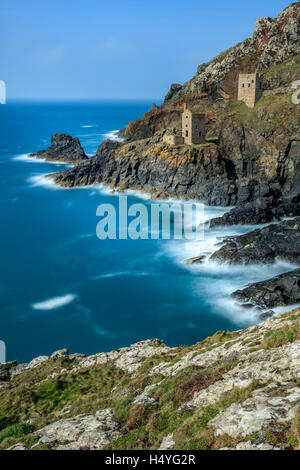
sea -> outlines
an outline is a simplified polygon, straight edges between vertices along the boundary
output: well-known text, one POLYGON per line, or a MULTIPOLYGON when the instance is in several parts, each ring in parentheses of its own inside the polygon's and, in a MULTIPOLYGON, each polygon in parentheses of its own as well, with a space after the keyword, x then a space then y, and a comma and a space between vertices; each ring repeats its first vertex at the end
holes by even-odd
MULTIPOLYGON (((119 194, 102 185, 68 189, 57 186, 44 175, 70 168, 67 164, 47 162, 29 157, 29 154, 48 147, 54 133, 65 133, 78 137, 88 157, 94 155, 101 142, 107 138, 117 139, 116 132, 151 109, 152 101, 80 101, 72 102, 10 101, 5 105, 0 105, 0 206, 1 210, 0 255, 0 339, 6 343, 7 360, 30 361, 33 357, 50 354, 56 350, 67 347, 70 353, 78 352, 88 354, 114 350, 146 339, 159 338, 171 347, 196 343, 220 330, 233 331, 258 322, 257 312, 239 307, 231 300, 230 293, 250 283, 262 280, 292 269, 288 264, 280 263, 270 266, 234 266, 220 265, 206 260, 203 264, 187 265, 184 260, 203 254, 208 255, 218 248, 224 236, 245 233, 253 227, 230 227, 211 230, 206 226, 203 240, 126 239, 101 240, 97 237, 96 228, 98 223, 97 208, 102 204, 111 204, 118 210, 119 194)), ((128 205, 144 204, 147 208, 162 201, 152 202, 148 194, 127 191, 128 205)), ((230 208, 204 206, 203 221, 221 215, 230 208)))

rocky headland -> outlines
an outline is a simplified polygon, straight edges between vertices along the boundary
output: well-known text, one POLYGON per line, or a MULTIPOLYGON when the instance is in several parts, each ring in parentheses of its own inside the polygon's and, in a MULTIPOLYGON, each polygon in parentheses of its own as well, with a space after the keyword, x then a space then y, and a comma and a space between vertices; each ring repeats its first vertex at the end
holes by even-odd
POLYGON ((70 163, 77 163, 88 159, 77 137, 74 138, 66 134, 54 134, 51 139, 51 146, 45 150, 42 150, 36 153, 29 154, 30 157, 34 157, 42 159, 49 161, 56 161, 70 163))
MULTIPOLYGON (((58 184, 67 187, 85 186, 101 183, 119 191, 131 188, 149 193, 154 198, 196 199, 213 206, 234 206, 231 211, 210 221, 210 228, 238 225, 273 224, 239 237, 225 239, 221 248, 211 257, 212 261, 247 264, 270 263, 280 260, 298 265, 300 258, 299 220, 280 222, 284 218, 300 217, 300 105, 292 102, 292 82, 300 79, 300 3, 296 2, 284 9, 277 18, 259 18, 255 25, 253 36, 221 54, 208 63, 200 65, 195 76, 183 85, 173 84, 161 106, 155 106, 140 119, 131 123, 121 132, 123 141, 119 142, 107 140, 102 143, 93 157, 87 158, 78 140, 63 134, 53 135, 51 148, 36 154, 42 158, 76 163, 72 168, 49 176, 58 184), (189 110, 206 114, 206 143, 201 145, 168 145, 163 139, 166 133, 180 133, 181 126, 180 122, 183 103, 187 103, 189 110), (259 72, 263 78, 263 95, 252 110, 236 98, 239 72, 259 72)), ((203 261, 203 255, 187 261, 192 264, 203 261)))
POLYGON ((261 307, 265 309, 284 306, 300 302, 300 269, 291 271, 259 283, 255 283, 251 284, 244 289, 236 291, 232 295, 233 298, 242 304, 247 308, 257 306, 261 307))
POLYGON ((57 351, 50 356, 37 357, 28 364, 17 365, 16 361, 0 365, 0 448, 14 450, 98 450, 102 449, 221 450, 291 450, 300 448, 300 369, 300 310, 298 309, 249 328, 235 332, 220 332, 193 346, 169 348, 158 340, 145 341, 114 351, 87 356, 80 354, 69 354, 67 350, 57 351))

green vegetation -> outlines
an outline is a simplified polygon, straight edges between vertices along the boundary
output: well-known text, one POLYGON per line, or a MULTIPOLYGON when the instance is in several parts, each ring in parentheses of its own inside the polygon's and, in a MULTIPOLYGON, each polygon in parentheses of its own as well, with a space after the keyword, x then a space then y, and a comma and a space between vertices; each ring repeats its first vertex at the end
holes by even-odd
POLYGON ((300 406, 298 406, 298 407, 295 414, 293 422, 292 421, 290 440, 289 438, 289 443, 294 449, 299 450, 300 450, 300 406))
POLYGON ((191 351, 195 351, 200 354, 210 351, 220 346, 225 343, 227 343, 226 348, 228 348, 239 341, 233 341, 240 337, 240 332, 218 331, 210 337, 208 337, 204 340, 192 346, 188 346, 184 348, 184 353, 191 351))
POLYGON ((0 450, 12 446, 18 442, 24 443, 32 446, 38 439, 33 436, 27 436, 35 430, 35 426, 29 424, 23 423, 18 423, 7 427, 0 432, 0 450))
POLYGON ((206 142, 211 143, 219 143, 219 136, 208 136, 205 138, 206 142))
POLYGON ((249 438, 250 441, 254 443, 260 440, 260 438, 258 434, 252 434, 249 438))
MULTIPOLYGON (((24 422, 30 419, 34 419, 35 427, 39 428, 59 419, 61 411, 68 405, 68 412, 64 414, 64 418, 84 413, 92 413, 108 407, 113 409, 116 419, 123 424, 128 423, 133 429, 135 420, 138 428, 156 412, 156 406, 140 408, 132 405, 135 396, 132 391, 144 388, 148 385, 157 383, 162 377, 158 374, 149 377, 149 372, 154 366, 163 362, 169 363, 174 358, 160 352, 160 348, 157 348, 157 355, 144 360, 136 376, 132 377, 127 373, 114 366, 113 362, 80 370, 74 373, 59 375, 53 378, 46 380, 48 376, 54 372, 58 373, 62 368, 69 369, 73 366, 62 360, 50 360, 33 369, 28 370, 13 379, 11 383, 14 387, 0 390, 0 444, 1 448, 6 448, 18 442, 23 442, 25 437, 32 429, 25 426, 24 422)), ((183 418, 178 415, 180 419, 171 416, 172 410, 170 409, 169 425, 171 429, 173 418, 175 424, 183 418)), ((158 421, 166 419, 168 412, 163 408, 158 421)), ((184 353, 184 349, 179 349, 179 354, 184 353)), ((186 376, 186 371, 182 376, 183 381, 186 376)))
POLYGON ((290 321, 295 321, 299 319, 300 321, 300 314, 299 309, 296 309, 291 312, 287 312, 287 313, 281 315, 280 320, 281 322, 290 321))
POLYGON ((145 448, 154 448, 159 446, 163 437, 169 434, 188 418, 193 413, 179 413, 178 409, 181 403, 181 397, 177 393, 177 389, 189 379, 195 368, 189 367, 180 372, 173 377, 166 378, 162 383, 155 388, 151 395, 157 402, 153 404, 136 405, 128 408, 126 413, 123 416, 121 422, 126 425, 130 432, 116 440, 111 444, 105 447, 107 449, 122 449, 129 450, 145 448))
POLYGON ((0 415, 0 445, 7 441, 8 437, 15 437, 30 433, 33 429, 23 423, 30 419, 34 419, 35 426, 38 428, 57 420, 62 409, 68 404, 70 410, 66 417, 94 411, 111 406, 113 401, 118 404, 117 400, 111 395, 111 390, 116 387, 115 394, 126 387, 127 374, 116 368, 112 368, 111 364, 99 367, 95 366, 88 369, 84 369, 74 374, 67 374, 50 379, 43 382, 34 384, 34 380, 44 374, 43 367, 49 372, 50 364, 45 363, 35 369, 28 370, 22 377, 26 377, 22 386, 21 376, 17 376, 12 382, 14 388, 0 390, 0 400, 1 404, 0 415))
POLYGON ((270 130, 276 130, 280 128, 285 129, 290 119, 297 120, 300 124, 300 107, 293 104, 291 99, 293 92, 289 92, 285 94, 265 96, 258 101, 254 108, 248 108, 244 102, 231 100, 228 104, 227 111, 227 116, 232 119, 237 123, 241 125, 247 125, 251 128, 261 130, 259 131, 270 130))
POLYGON ((269 71, 264 75, 264 83, 267 88, 269 84, 275 84, 273 85, 284 83, 290 84, 294 80, 300 79, 300 54, 291 58, 280 64, 274 64, 269 67, 269 71))
POLYGON ((271 445, 275 446, 278 442, 278 438, 277 437, 273 432, 269 431, 265 433, 265 441, 271 445))
POLYGON ((17 437, 15 438, 21 437, 30 433, 34 431, 34 426, 32 425, 27 424, 23 423, 19 423, 10 426, 1 431, 0 432, 0 440, 11 437, 17 437))

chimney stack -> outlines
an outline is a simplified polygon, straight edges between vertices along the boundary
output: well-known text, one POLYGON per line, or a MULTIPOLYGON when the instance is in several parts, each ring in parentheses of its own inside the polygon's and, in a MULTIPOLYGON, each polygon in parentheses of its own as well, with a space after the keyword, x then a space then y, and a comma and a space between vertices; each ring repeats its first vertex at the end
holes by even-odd
POLYGON ((185 103, 183 105, 184 107, 184 111, 183 109, 184 113, 187 109, 187 104, 185 103))

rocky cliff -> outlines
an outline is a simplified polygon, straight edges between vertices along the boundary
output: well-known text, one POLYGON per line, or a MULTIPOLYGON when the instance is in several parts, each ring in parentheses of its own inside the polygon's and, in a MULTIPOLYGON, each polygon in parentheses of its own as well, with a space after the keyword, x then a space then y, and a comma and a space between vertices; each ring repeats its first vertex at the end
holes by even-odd
POLYGON ((198 198, 206 201, 210 204, 219 205, 228 205, 234 203, 235 187, 228 175, 230 171, 228 159, 223 158, 219 148, 213 144, 208 144, 198 148, 181 146, 177 147, 170 147, 163 143, 159 135, 153 138, 136 141, 121 145, 105 141, 98 150, 97 154, 88 161, 67 171, 54 175, 54 179, 58 184, 69 187, 94 184, 102 182, 122 191, 128 188, 137 189, 151 193, 153 197, 165 197, 170 195, 180 198, 198 198))
POLYGON ((40 151, 34 154, 30 154, 29 156, 43 159, 50 161, 59 161, 66 162, 77 163, 88 158, 85 153, 77 137, 74 138, 66 134, 54 134, 51 139, 51 145, 48 149, 40 151))
POLYGON ((91 449, 155 449, 210 450, 229 449, 252 450, 287 450, 300 449, 300 390, 299 386, 300 340, 300 310, 298 309, 244 330, 233 332, 219 332, 202 342, 189 347, 169 348, 157 340, 144 341, 122 349, 86 357, 81 354, 68 354, 67 350, 58 351, 51 355, 35 358, 28 364, 17 365, 15 361, 0 366, 0 448, 17 450, 32 449, 66 450, 91 449))
POLYGON ((300 2, 289 5, 276 19, 267 18, 257 20, 253 36, 217 57, 210 62, 199 66, 196 75, 184 85, 172 85, 163 104, 159 107, 155 106, 142 118, 128 125, 124 134, 125 142, 115 147, 106 142, 102 145, 94 158, 76 168, 55 176, 56 182, 69 186, 101 182, 120 188, 134 187, 162 196, 166 194, 181 198, 197 198, 213 205, 242 205, 250 203, 262 203, 272 208, 280 204, 298 204, 292 208, 293 216, 299 212, 300 165, 300 106, 292 103, 292 82, 300 78, 300 2), (174 147, 163 144, 162 138, 165 132, 180 131, 180 119, 184 101, 193 112, 206 112, 207 145, 189 147, 183 146, 174 147), (236 101, 238 73, 257 71, 264 76, 264 95, 257 103, 254 109, 247 108, 244 103, 236 101))

